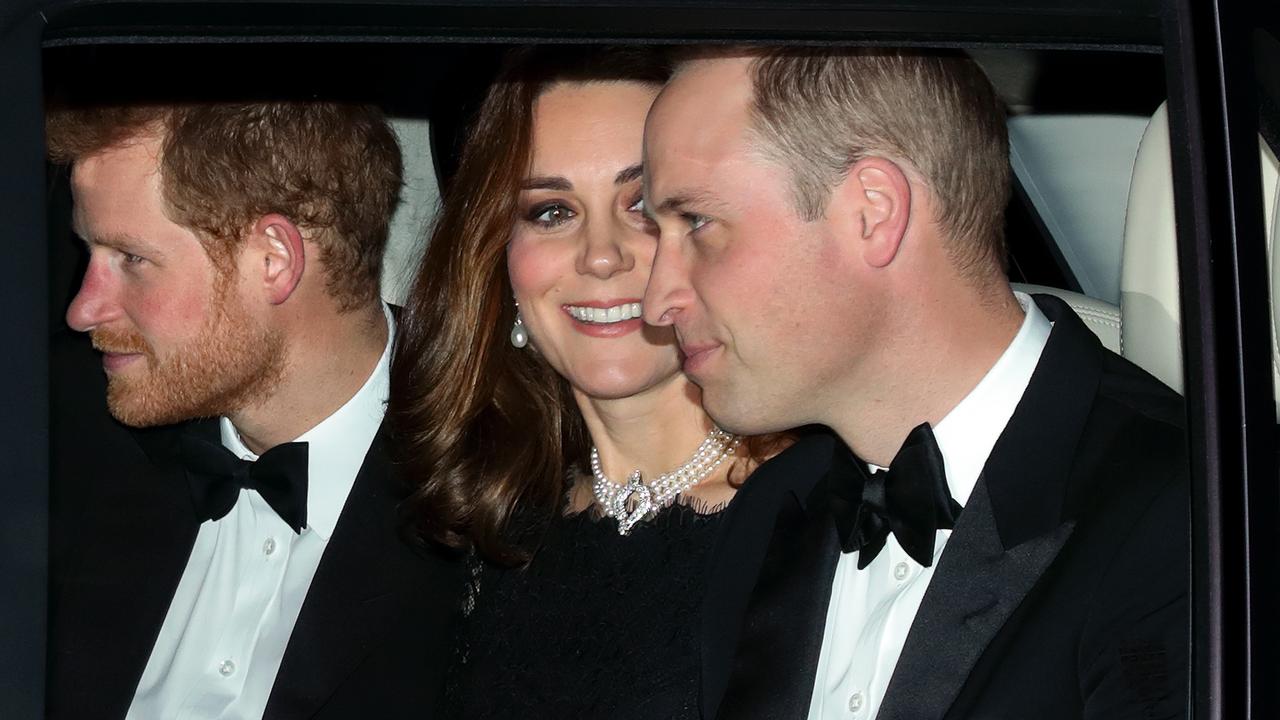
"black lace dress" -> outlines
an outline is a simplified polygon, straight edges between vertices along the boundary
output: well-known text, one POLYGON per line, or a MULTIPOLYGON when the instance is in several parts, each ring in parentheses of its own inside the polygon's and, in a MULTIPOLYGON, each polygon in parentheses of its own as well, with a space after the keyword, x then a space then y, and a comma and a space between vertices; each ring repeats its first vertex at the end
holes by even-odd
POLYGON ((609 718, 613 719, 698 718, 699 626, 706 564, 722 512, 699 510, 677 503, 620 537, 616 522, 589 511, 555 519, 529 567, 522 569, 477 568, 475 592, 467 601, 468 616, 461 631, 456 662, 446 687, 449 718, 609 718))

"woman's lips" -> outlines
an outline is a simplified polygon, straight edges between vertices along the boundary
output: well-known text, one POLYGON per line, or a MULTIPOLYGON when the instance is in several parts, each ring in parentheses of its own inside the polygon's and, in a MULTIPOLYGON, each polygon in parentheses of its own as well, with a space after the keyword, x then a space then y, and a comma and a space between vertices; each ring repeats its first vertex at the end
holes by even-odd
MULTIPOLYGON (((585 335, 602 338, 613 338, 623 336, 639 330, 644 326, 644 322, 637 311, 634 317, 622 319, 618 308, 627 307, 627 315, 638 309, 640 300, 635 298, 621 298, 605 300, 591 300, 564 304, 561 308, 570 321, 575 330, 585 335), (575 311, 579 309, 589 309, 599 311, 611 310, 621 318, 610 322, 594 322, 575 316, 575 311)), ((589 315, 588 310, 581 310, 589 315)))
POLYGON ((643 319, 635 318, 609 323, 590 323, 568 316, 572 326, 576 330, 581 333, 592 337, 607 338, 619 337, 640 330, 644 325, 643 319))

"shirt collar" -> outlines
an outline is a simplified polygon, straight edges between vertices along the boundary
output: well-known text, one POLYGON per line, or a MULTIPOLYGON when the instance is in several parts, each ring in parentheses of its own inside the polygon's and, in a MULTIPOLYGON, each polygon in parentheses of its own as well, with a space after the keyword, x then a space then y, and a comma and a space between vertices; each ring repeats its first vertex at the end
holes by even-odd
POLYGON ((945 465, 947 480, 953 499, 965 506, 993 448, 1028 386, 1053 325, 1039 309, 1029 295, 1015 291, 1015 296, 1024 311, 1024 319, 1018 332, 1008 347, 973 390, 933 428, 945 465))
MULTIPOLYGON (((307 527, 327 542, 333 530, 369 448, 382 422, 389 393, 389 363, 396 324, 388 306, 384 302, 382 306, 388 330, 387 343, 378 362, 364 384, 344 405, 294 441, 308 443, 307 527)), ((221 439, 223 446, 242 459, 256 461, 259 457, 244 445, 237 430, 227 417, 220 417, 221 439)))

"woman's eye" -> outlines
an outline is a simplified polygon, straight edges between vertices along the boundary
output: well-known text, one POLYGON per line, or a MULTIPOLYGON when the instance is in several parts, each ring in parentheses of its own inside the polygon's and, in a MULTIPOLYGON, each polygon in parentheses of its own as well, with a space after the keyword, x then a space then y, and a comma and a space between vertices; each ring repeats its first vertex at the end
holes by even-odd
POLYGON ((532 222, 548 227, 554 227, 566 222, 576 216, 574 212, 562 204, 552 203, 537 206, 530 211, 528 219, 532 222))
POLYGON ((126 252, 122 253, 122 261, 127 265, 137 265, 142 263, 146 260, 141 256, 126 252))
POLYGON ((644 213, 645 208, 643 196, 639 196, 627 209, 628 212, 633 212, 644 213))

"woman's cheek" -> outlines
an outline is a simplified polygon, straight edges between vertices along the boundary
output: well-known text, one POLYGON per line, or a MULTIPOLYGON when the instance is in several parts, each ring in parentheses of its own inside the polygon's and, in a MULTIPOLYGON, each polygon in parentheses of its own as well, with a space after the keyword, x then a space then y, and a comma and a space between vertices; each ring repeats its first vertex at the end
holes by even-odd
POLYGON ((563 262, 558 260, 550 243, 540 243, 522 233, 516 233, 508 245, 508 268, 511 284, 518 297, 528 297, 542 294, 553 286, 562 269, 563 262))

